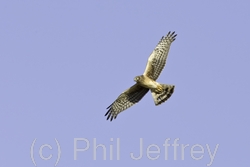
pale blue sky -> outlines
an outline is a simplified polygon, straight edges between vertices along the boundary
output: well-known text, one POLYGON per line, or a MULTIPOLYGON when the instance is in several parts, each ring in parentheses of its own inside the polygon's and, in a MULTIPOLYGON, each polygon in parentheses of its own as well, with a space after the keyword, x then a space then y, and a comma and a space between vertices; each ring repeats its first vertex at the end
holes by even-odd
POLYGON ((246 1, 133 1, 98 1, 38 0, 8 1, 2 0, 0 4, 0 146, 0 166, 34 166, 30 152, 31 146, 34 141, 33 156, 36 166, 55 166, 58 151, 56 141, 60 144, 61 152, 57 167, 72 166, 168 166, 181 167, 185 166, 200 167, 210 165, 214 167, 229 166, 248 166, 250 162, 249 157, 250 150, 249 119, 249 106, 250 82, 249 78, 250 50, 249 44, 250 34, 249 10, 250 2, 246 1), (112 122, 106 121, 105 115, 106 109, 117 97, 120 93, 132 85, 134 76, 142 74, 145 68, 148 57, 162 36, 166 35, 170 31, 175 31, 178 35, 171 47, 166 66, 158 80, 162 83, 174 84, 176 87, 173 96, 165 103, 155 108, 151 94, 146 95, 139 103, 122 113, 112 122), (76 148, 86 148, 89 141, 89 150, 77 152, 77 157, 74 161, 74 140, 78 140, 76 148), (143 156, 138 160, 133 160, 131 153, 137 158, 140 154, 140 137, 143 141, 143 156), (106 147, 107 160, 103 160, 103 151, 100 145, 95 151, 95 142, 106 147), (149 151, 156 150, 147 156, 147 149, 150 145, 149 151), (169 139, 169 147, 162 146, 169 139), (175 151, 174 140, 179 144, 175 151), (192 153, 192 146, 195 150, 201 153, 192 153), (110 161, 110 151, 114 159, 110 161), (215 151, 213 160, 210 158, 215 151), (41 157, 50 159, 44 161, 41 157), (187 148, 181 149, 188 144, 187 148))

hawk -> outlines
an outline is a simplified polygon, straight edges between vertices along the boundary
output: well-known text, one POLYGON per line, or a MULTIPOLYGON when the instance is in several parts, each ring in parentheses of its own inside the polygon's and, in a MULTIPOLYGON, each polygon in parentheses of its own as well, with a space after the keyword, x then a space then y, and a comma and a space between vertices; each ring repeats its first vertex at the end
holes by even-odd
POLYGON ((162 84, 157 82, 156 81, 164 67, 166 63, 167 56, 170 48, 171 43, 174 41, 176 36, 175 32, 169 32, 165 37, 163 36, 149 57, 148 60, 145 71, 144 71, 143 75, 137 76, 134 78, 135 84, 131 87, 123 92, 118 97, 111 105, 107 107, 108 111, 106 112, 105 116, 107 116, 107 120, 111 121, 116 118, 118 114, 135 104, 139 102, 149 90, 150 90, 154 100, 156 106, 161 104, 171 97, 174 91, 175 85, 162 84))

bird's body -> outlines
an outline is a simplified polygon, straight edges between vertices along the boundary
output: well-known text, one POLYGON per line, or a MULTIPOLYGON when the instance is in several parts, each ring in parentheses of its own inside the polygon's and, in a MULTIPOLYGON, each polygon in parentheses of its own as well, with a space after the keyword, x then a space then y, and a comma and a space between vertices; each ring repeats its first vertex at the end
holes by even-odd
POLYGON ((116 118, 119 113, 130 107, 141 100, 148 91, 150 90, 152 94, 154 101, 155 105, 158 105, 166 101, 173 94, 175 86, 173 85, 161 84, 156 81, 164 67, 166 63, 167 56, 170 48, 171 43, 175 40, 176 34, 169 32, 166 37, 162 37, 160 41, 149 57, 145 71, 143 75, 137 76, 133 79, 136 83, 131 87, 123 92, 107 109, 109 109, 105 115, 111 121, 116 118))
POLYGON ((158 88, 159 90, 159 86, 161 89, 161 85, 157 82, 144 75, 139 76, 135 77, 134 81, 138 83, 140 85, 151 90, 154 90, 158 88))

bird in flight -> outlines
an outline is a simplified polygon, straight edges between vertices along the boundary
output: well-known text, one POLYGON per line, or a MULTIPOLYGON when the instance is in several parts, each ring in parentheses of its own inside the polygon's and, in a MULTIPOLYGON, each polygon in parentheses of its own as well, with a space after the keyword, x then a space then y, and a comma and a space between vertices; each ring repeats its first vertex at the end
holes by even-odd
POLYGON ((107 120, 111 121, 116 118, 118 114, 135 104, 139 102, 149 90, 150 90, 154 100, 156 106, 161 104, 171 97, 174 91, 175 85, 162 84, 157 82, 156 81, 164 67, 166 63, 166 61, 171 44, 175 39, 177 35, 175 32, 169 32, 165 37, 163 36, 149 57, 148 60, 145 71, 144 71, 143 75, 137 76, 134 78, 135 84, 131 87, 123 92, 118 97, 111 105, 107 107, 108 111, 106 112, 105 116, 107 116, 107 120))

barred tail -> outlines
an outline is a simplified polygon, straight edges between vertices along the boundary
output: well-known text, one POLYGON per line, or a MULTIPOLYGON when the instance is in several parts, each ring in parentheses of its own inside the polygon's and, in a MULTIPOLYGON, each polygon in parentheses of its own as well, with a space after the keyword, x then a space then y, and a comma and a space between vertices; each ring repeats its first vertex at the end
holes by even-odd
POLYGON ((157 93, 151 91, 155 104, 155 105, 159 105, 164 102, 168 99, 170 98, 174 91, 175 86, 173 85, 161 84, 162 88, 163 86, 163 90, 162 92, 157 94, 157 93))

